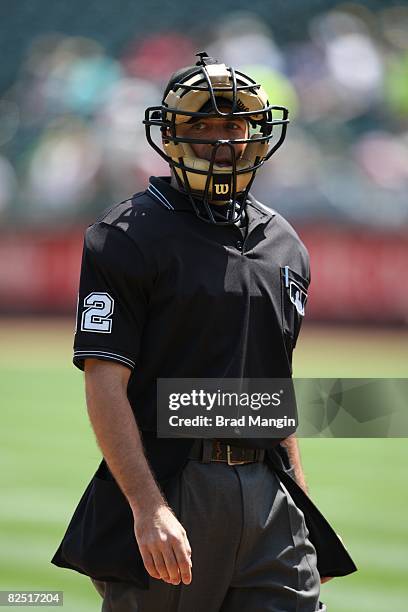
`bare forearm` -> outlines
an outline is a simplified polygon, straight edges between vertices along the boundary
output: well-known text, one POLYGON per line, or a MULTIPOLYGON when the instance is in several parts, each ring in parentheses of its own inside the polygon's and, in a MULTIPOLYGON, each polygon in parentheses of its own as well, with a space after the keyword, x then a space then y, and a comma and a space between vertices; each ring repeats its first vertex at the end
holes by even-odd
POLYGON ((308 494, 308 489, 305 478, 303 470, 301 463, 301 458, 297 439, 295 435, 291 435, 280 443, 285 446, 288 452, 289 457, 291 465, 294 466, 295 478, 300 487, 308 494))
POLYGON ((140 513, 145 509, 165 503, 158 486, 155 481, 145 456, 139 430, 126 394, 126 380, 117 377, 111 367, 98 364, 96 368, 86 366, 86 394, 88 413, 99 445, 106 461, 112 473, 129 502, 134 513, 140 513))
POLYGON ((134 533, 145 568, 152 577, 175 585, 181 583, 190 584, 192 577, 191 549, 186 531, 166 502, 155 480, 145 457, 139 430, 127 397, 127 387, 131 371, 119 364, 92 359, 86 359, 85 366, 86 396, 89 416, 100 447, 110 469, 129 502, 134 516, 134 533))

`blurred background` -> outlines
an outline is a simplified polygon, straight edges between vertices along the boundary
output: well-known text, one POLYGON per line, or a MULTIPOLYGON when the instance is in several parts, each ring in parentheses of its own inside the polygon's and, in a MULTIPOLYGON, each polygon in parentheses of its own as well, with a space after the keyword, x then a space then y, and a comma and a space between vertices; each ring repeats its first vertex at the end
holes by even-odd
MULTIPOLYGON (((406 377, 408 373, 408 38, 408 3, 379 0, 355 3, 315 0, 296 2, 252 0, 250 12, 244 0, 138 2, 127 0, 13 2, 0 2, 0 361, 1 407, 0 589, 64 589, 66 612, 99 610, 98 596, 86 578, 48 564, 80 496, 100 458, 87 418, 80 375, 70 365, 77 285, 84 228, 105 208, 145 188, 148 176, 168 174, 165 164, 146 144, 142 122, 145 107, 161 102, 163 88, 172 71, 194 62, 194 53, 204 50, 262 82, 272 103, 288 106, 291 120, 285 145, 258 173, 253 194, 291 220, 311 253, 312 277, 307 317, 295 357, 295 376, 406 377)), ((321 598, 333 612, 402 610, 407 603, 406 506, 407 451, 405 439, 379 440, 301 440, 302 457, 312 497, 340 533, 361 571, 323 585, 321 598)))

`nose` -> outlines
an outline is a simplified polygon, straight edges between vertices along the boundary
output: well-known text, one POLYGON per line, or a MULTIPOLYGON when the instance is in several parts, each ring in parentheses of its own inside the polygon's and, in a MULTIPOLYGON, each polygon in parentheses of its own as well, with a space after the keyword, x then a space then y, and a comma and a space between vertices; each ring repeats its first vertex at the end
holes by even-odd
MULTIPOLYGON (((216 149, 215 159, 218 161, 222 161, 227 162, 231 161, 232 157, 232 154, 230 146, 226 144, 220 144, 216 149)), ((223 139, 218 139, 221 140, 223 139)))
POLYGON ((227 141, 231 139, 231 132, 227 130, 229 129, 223 128, 218 128, 218 130, 215 126, 212 130, 212 137, 214 140, 223 141, 227 141))

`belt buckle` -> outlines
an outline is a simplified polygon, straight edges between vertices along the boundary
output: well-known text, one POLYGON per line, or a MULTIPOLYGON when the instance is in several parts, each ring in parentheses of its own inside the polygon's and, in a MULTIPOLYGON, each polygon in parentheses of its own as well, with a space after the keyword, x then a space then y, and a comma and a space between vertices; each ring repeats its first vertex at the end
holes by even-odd
POLYGON ((241 465, 249 462, 244 461, 237 461, 231 460, 231 456, 232 452, 231 448, 229 444, 226 445, 227 451, 227 463, 232 466, 235 465, 241 465))

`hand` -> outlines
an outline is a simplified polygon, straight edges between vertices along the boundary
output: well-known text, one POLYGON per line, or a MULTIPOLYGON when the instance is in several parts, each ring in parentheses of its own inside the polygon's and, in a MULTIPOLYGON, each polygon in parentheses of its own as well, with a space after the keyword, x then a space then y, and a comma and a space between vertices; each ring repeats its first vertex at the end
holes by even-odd
POLYGON ((157 579, 161 579, 169 584, 178 585, 181 581, 185 584, 190 584, 192 579, 191 549, 185 530, 169 507, 164 503, 145 512, 134 514, 134 532, 145 567, 150 576, 157 579))

